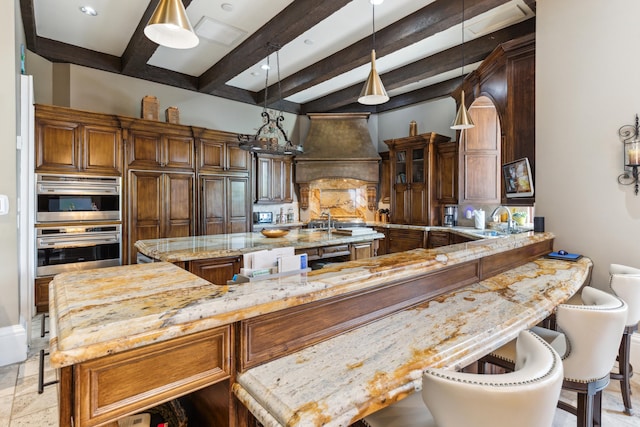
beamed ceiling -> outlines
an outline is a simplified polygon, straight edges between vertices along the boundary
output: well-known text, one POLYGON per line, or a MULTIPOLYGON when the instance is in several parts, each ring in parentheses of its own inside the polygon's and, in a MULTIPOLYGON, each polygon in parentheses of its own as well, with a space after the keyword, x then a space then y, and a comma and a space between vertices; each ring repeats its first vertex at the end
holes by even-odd
POLYGON ((199 30, 207 17, 227 34, 232 30, 238 31, 238 39, 224 42, 215 35, 212 40, 201 37, 198 47, 187 50, 170 49, 153 43, 142 32, 159 1, 125 0, 20 0, 27 49, 55 63, 69 63, 119 74, 255 105, 264 105, 265 72, 260 67, 269 55, 270 65, 267 105, 293 113, 367 111, 375 113, 447 96, 461 83, 463 73, 471 72, 498 44, 535 32, 535 0, 463 0, 387 0, 375 8, 375 44, 378 70, 391 100, 378 106, 365 106, 355 103, 369 70, 373 28, 372 7, 368 0, 182 0, 192 25, 199 30), (84 15, 78 9, 85 4, 93 6, 99 13, 94 17, 84 15), (278 87, 274 46, 279 46, 280 82, 278 87), (464 45, 463 40, 463 3, 464 7, 464 45))

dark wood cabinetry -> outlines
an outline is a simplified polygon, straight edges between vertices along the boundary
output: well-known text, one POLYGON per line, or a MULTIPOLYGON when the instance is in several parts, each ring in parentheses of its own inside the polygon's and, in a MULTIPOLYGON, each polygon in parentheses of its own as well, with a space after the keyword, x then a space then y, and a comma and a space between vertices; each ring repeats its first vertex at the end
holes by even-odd
POLYGON ((45 277, 41 278, 35 278, 35 304, 37 313, 48 312, 49 310, 48 306, 49 302, 49 284, 54 277, 45 277))
POLYGON ((460 199, 460 203, 482 204, 493 205, 500 204, 500 175, 501 157, 500 153, 501 147, 500 126, 494 105, 488 97, 483 96, 477 98, 468 110, 470 116, 475 123, 475 127, 467 130, 461 135, 460 180, 463 184, 460 199))
POLYGON ((203 174, 236 173, 246 174, 250 172, 251 166, 251 157, 248 151, 241 150, 234 134, 204 128, 192 127, 197 144, 198 172, 203 174))
MULTIPOLYGON (((472 104, 477 97, 484 96, 489 97, 495 106, 500 123, 501 157, 500 162, 505 163, 525 157, 529 159, 535 182, 535 39, 535 35, 520 38, 501 44, 488 56, 478 68, 467 76, 463 84, 454 94, 455 99, 460 99, 460 89, 464 89, 468 106, 472 104)), ((533 205, 535 198, 508 199, 509 205, 533 205)), ((499 180, 502 204, 507 202, 503 188, 499 180)))
POLYGON ((447 142, 436 144, 436 196, 439 206, 446 204, 458 204, 458 142, 447 142))
POLYGON ((391 183, 390 166, 390 162, 389 151, 380 153, 379 152, 381 159, 379 171, 380 180, 379 189, 379 201, 386 204, 390 204, 390 193, 391 183))
POLYGON ((426 248, 428 231, 408 229, 392 229, 387 230, 387 240, 388 242, 387 253, 396 253, 418 248, 426 248))
POLYGON ((194 261, 189 262, 188 270, 192 273, 214 284, 221 285, 225 285, 227 281, 232 279, 234 275, 240 273, 240 269, 242 264, 242 259, 238 256, 234 256, 232 257, 227 257, 194 261))
POLYGON ((274 203, 289 203, 293 201, 292 190, 292 182, 293 176, 292 161, 291 157, 287 156, 261 154, 257 154, 255 159, 256 165, 256 181, 255 202, 259 204, 274 203))
POLYGON ((251 207, 249 201, 250 186, 248 176, 199 175, 200 221, 201 235, 247 232, 250 228, 250 217, 251 207))
POLYGON ((64 173, 88 173, 97 175, 120 176, 122 172, 122 133, 118 121, 113 116, 95 113, 84 112, 58 107, 42 105, 35 105, 35 169, 39 172, 64 173))
POLYGON ((155 170, 167 168, 189 170, 194 170, 195 153, 194 140, 191 129, 184 126, 147 121, 120 118, 122 123, 126 130, 127 151, 126 156, 127 167, 131 169, 151 169, 155 170))
POLYGON ((448 137, 431 132, 424 134, 397 139, 388 140, 384 142, 389 146, 390 168, 390 174, 392 182, 390 199, 391 205, 391 222, 399 224, 426 225, 436 225, 439 219, 437 207, 436 190, 435 144, 450 141, 448 137))
POLYGON ((194 185, 194 173, 147 171, 136 170, 129 172, 128 178, 127 199, 128 214, 126 222, 127 238, 123 240, 128 242, 125 261, 130 264, 135 262, 137 252, 133 245, 137 240, 170 237, 181 237, 193 235, 195 230, 194 197, 193 191, 194 185))

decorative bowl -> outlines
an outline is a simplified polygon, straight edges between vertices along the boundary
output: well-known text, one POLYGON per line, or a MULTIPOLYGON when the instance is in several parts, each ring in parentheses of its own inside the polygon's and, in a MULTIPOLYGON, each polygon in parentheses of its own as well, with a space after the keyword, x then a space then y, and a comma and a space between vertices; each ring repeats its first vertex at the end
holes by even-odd
POLYGON ((290 231, 287 229, 262 229, 261 232, 263 235, 269 238, 275 238, 285 236, 290 231))

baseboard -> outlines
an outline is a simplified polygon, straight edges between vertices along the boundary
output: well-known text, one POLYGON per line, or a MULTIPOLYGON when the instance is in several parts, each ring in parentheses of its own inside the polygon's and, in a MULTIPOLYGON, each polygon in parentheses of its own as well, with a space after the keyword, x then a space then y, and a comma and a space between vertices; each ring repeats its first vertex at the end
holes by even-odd
POLYGON ((21 325, 13 325, 6 327, 0 328, 0 347, 2 350, 0 353, 0 366, 4 366, 19 362, 26 360, 28 352, 28 340, 26 328, 21 325))
POLYGON ((635 332, 632 336, 631 339, 630 362, 633 367, 634 372, 640 375, 640 333, 635 332))

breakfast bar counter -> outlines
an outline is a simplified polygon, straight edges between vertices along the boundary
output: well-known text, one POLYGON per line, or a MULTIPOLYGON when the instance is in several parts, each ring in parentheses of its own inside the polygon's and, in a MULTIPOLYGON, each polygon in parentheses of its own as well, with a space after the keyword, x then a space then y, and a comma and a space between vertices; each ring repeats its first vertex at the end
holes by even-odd
POLYGON ((310 273, 237 285, 215 285, 172 264, 161 262, 58 274, 50 284, 50 365, 60 368, 60 426, 109 426, 120 418, 185 394, 202 410, 194 425, 217 425, 215 420, 226 419, 225 425, 246 426, 252 414, 266 425, 345 425, 417 388, 421 370, 428 366, 460 367, 516 336, 517 332, 543 319, 587 281, 592 263, 586 258, 574 263, 540 258, 553 249, 553 234, 532 232, 430 249, 421 249, 332 265, 310 273))

